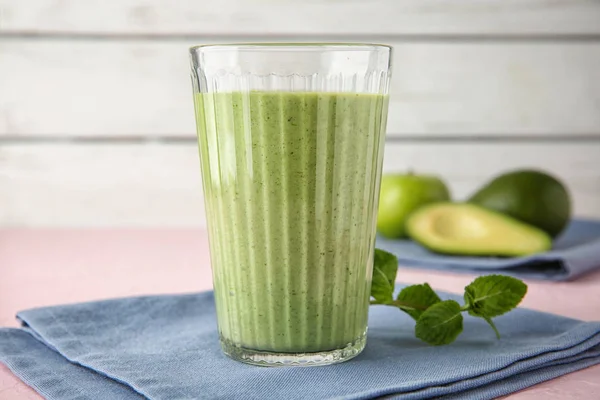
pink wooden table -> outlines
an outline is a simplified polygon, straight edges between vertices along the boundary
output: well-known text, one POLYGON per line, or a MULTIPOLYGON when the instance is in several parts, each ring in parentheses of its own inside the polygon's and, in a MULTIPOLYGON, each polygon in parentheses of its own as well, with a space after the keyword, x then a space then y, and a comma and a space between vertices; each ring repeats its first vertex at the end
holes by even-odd
MULTIPOLYGON (((18 310, 41 306, 123 296, 197 291, 211 289, 211 277, 206 232, 198 230, 0 230, 0 326, 17 326, 14 316, 18 310)), ((523 306, 586 320, 600 320, 600 272, 569 283, 529 282, 530 288, 523 306)), ((595 366, 536 386, 512 395, 509 399, 600 399, 600 366, 595 366)), ((473 276, 434 272, 424 272, 401 267, 398 280, 408 283, 428 282, 435 288, 460 293, 473 276)), ((0 364, 0 400, 32 400, 42 398, 15 377, 7 368, 0 364)))

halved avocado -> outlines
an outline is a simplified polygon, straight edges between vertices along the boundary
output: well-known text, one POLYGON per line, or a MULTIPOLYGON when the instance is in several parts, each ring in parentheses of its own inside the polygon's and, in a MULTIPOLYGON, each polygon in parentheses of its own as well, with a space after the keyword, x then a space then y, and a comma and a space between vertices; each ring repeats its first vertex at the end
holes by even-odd
POLYGON ((485 256, 522 256, 548 251, 552 245, 552 240, 546 232, 508 216, 492 211, 476 205, 463 203, 437 203, 431 205, 427 205, 419 209, 410 216, 406 225, 409 236, 414 240, 433 251, 447 254, 485 256))

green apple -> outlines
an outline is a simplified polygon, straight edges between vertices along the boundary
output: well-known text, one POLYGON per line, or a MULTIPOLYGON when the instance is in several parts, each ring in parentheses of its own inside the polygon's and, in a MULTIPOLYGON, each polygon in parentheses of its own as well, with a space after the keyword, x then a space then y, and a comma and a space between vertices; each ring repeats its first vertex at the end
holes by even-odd
POLYGON ((443 202, 450 201, 450 196, 448 188, 442 180, 435 176, 427 175, 418 175, 410 173, 406 174, 385 174, 382 179, 377 218, 377 229, 383 236, 391 238, 401 238, 407 236, 405 227, 405 223, 411 213, 422 206, 434 202, 443 202))

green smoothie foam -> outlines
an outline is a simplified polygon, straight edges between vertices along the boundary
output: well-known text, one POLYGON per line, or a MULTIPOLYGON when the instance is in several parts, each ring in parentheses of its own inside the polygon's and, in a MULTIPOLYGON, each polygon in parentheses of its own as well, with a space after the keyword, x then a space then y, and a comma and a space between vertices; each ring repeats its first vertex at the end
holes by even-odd
POLYGON ((288 353, 325 351, 341 348, 362 337, 366 331, 375 229, 376 204, 379 185, 388 96, 369 94, 294 92, 225 93, 196 94, 195 104, 219 328, 222 339, 236 345, 255 350, 288 353))

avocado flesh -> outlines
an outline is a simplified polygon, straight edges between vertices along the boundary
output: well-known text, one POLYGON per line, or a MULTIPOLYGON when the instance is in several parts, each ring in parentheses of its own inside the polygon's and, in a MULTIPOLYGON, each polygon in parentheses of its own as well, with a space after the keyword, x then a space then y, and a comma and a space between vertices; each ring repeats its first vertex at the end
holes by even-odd
POLYGON ((407 222, 407 229, 411 238, 433 251, 447 254, 485 256, 522 256, 548 251, 552 245, 551 237, 542 230, 526 224, 508 216, 471 204, 438 203, 421 208, 411 215, 407 222))

